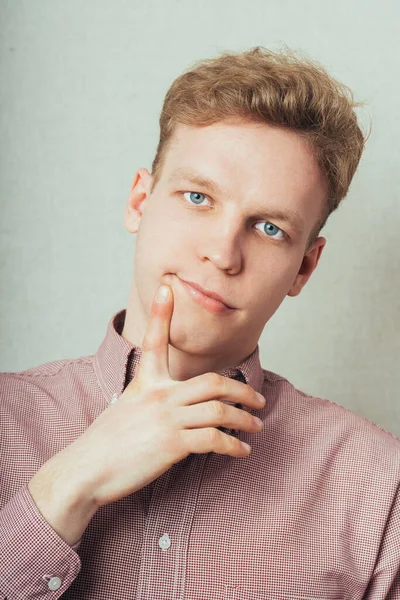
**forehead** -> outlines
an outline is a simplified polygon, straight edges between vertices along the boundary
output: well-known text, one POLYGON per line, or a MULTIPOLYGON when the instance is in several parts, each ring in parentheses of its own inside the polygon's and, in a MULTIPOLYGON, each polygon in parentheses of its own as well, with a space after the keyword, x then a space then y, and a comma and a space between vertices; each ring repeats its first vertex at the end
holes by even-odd
POLYGON ((291 130, 271 126, 261 123, 223 121, 208 126, 198 127, 179 124, 174 131, 165 154, 161 177, 164 183, 187 180, 185 173, 196 173, 217 184, 218 188, 228 198, 240 200, 245 208, 253 206, 278 209, 296 208, 303 213, 306 223, 309 219, 314 225, 322 210, 326 197, 326 184, 322 173, 307 141, 291 130))

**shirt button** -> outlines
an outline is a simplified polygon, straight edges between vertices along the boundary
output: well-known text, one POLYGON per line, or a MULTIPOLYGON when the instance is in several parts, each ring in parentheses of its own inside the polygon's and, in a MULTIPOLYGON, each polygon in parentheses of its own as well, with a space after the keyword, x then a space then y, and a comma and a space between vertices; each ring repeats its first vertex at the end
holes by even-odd
POLYGON ((49 581, 48 582, 48 588, 51 590, 57 590, 61 587, 62 583, 61 579, 58 577, 51 577, 49 581))
POLYGON ((171 541, 168 534, 166 532, 164 535, 160 537, 158 542, 161 549, 162 548, 164 550, 168 549, 170 547, 171 543, 171 541))

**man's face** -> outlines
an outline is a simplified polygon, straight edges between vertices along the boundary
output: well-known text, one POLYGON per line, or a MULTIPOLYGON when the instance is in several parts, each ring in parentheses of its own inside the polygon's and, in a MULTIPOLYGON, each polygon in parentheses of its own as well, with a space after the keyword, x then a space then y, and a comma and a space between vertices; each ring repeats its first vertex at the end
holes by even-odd
POLYGON ((297 295, 315 268, 326 240, 320 237, 305 255, 307 239, 321 215, 326 196, 323 177, 305 141, 291 131, 256 123, 226 121, 204 127, 178 125, 167 149, 159 181, 151 193, 152 177, 145 169, 140 169, 135 178, 126 210, 125 223, 129 232, 137 233, 133 283, 130 301, 135 308, 134 320, 138 319, 138 334, 144 335, 156 289, 163 283, 170 285, 174 295, 174 308, 170 332, 170 344, 184 353, 214 358, 216 365, 236 365, 254 350, 265 325, 287 295, 297 295), (235 310, 224 313, 214 313, 197 303, 186 292, 180 280, 190 281, 217 293, 235 310))

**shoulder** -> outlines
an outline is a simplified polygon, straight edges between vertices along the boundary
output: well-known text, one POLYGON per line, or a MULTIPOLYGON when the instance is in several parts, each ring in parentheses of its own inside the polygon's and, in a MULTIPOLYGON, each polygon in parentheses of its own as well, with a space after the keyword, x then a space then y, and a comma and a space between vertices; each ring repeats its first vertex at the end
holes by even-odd
POLYGON ((51 395, 53 391, 58 389, 63 386, 73 385, 79 379, 93 372, 93 355, 88 355, 77 358, 57 360, 49 362, 18 372, 0 372, 0 394, 2 406, 9 399, 12 401, 33 395, 37 397, 51 395))
POLYGON ((338 445, 359 454, 380 454, 385 462, 395 459, 400 473, 400 439, 390 432, 362 416, 345 407, 325 398, 311 395, 297 388, 285 378, 263 368, 264 378, 264 395, 271 398, 273 409, 277 418, 291 423, 290 428, 319 439, 325 438, 326 442, 338 445))

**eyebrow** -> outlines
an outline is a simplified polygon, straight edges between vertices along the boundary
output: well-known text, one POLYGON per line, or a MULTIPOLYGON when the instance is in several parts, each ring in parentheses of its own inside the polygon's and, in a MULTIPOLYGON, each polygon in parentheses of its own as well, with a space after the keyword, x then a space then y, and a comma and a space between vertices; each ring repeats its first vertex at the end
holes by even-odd
MULTIPOLYGON (((301 233, 304 231, 305 227, 304 219, 300 213, 291 209, 287 210, 276 208, 270 210, 263 207, 256 210, 255 218, 260 218, 275 219, 287 222, 297 233, 301 233)), ((177 179, 182 179, 208 190, 215 195, 221 195, 224 193, 220 186, 214 181, 190 169, 177 168, 173 171, 167 181, 171 182, 177 179)))

